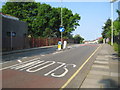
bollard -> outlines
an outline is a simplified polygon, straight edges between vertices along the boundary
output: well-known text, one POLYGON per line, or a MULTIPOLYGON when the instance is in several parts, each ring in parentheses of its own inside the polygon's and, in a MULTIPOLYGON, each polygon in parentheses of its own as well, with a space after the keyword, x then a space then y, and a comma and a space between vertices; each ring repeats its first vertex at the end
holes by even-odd
POLYGON ((64 49, 66 49, 67 45, 67 41, 64 41, 63 48, 64 49))
POLYGON ((60 41, 58 41, 58 50, 62 50, 61 49, 62 42, 60 41))

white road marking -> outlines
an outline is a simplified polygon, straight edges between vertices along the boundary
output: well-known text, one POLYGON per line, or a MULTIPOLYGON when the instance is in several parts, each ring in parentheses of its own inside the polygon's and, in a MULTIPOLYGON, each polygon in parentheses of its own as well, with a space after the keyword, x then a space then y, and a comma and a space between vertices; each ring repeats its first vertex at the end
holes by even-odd
MULTIPOLYGON (((10 68, 11 68, 20 64, 20 63, 18 64, 12 65, 7 67, 1 68, 0 69, 0 70, 4 70, 10 68)), ((26 61, 21 63, 22 64, 30 62, 41 58, 36 58, 28 61, 26 61)))
POLYGON ((59 52, 56 52, 52 54, 57 54, 59 52))
POLYGON ((55 61, 47 61, 43 63, 30 68, 25 71, 29 72, 36 72, 47 67, 52 65, 55 64, 55 61), (49 63, 51 64, 48 64, 40 68, 33 70, 31 70, 42 65, 47 64, 45 63, 49 63), (50 62, 51 62, 52 63, 50 63, 50 62))
POLYGON ((22 62, 21 60, 16 60, 21 63, 17 64, 11 66, 5 67, 1 69, 0 70, 8 69, 8 68, 21 71, 24 70, 27 72, 28 72, 32 73, 37 72, 43 69, 48 68, 48 67, 53 65, 56 64, 61 64, 59 66, 45 74, 43 75, 46 76, 51 75, 53 77, 58 77, 59 78, 64 76, 68 73, 69 69, 68 71, 68 66, 72 65, 70 66, 75 67, 77 66, 74 64, 67 64, 62 62, 48 61, 40 60, 40 58, 37 58, 27 61, 22 62), (64 72, 59 74, 55 74, 55 72, 59 69, 65 70, 64 71, 64 72))
POLYGON ((20 60, 16 60, 20 63, 23 61, 20 60))
POLYGON ((26 57, 21 58, 24 59, 28 57, 26 57))
POLYGON ((60 62, 56 62, 60 64, 62 64, 56 68, 45 74, 43 75, 46 76, 50 74, 52 75, 50 76, 57 77, 61 77, 65 76, 68 72, 67 66, 69 65, 73 65, 73 67, 77 67, 76 66, 75 64, 68 64, 60 62), (61 68, 62 66, 65 71, 61 74, 59 75, 54 75, 56 74, 52 72, 54 72, 60 68, 61 68), (63 66, 64 66, 65 67, 63 67, 63 66))
POLYGON ((42 55, 40 56, 44 56, 46 55, 42 55))
POLYGON ((61 51, 52 53, 54 55, 55 54, 62 53, 64 51, 61 51))
POLYGON ((65 65, 65 63, 59 62, 56 63, 60 64, 61 64, 61 65, 54 69, 43 75, 46 76, 53 72, 57 70, 63 66, 65 65))
POLYGON ((38 60, 36 61, 26 63, 28 64, 24 63, 26 64, 21 64, 17 66, 11 68, 11 69, 15 69, 15 70, 26 67, 30 65, 36 63, 34 62, 38 62, 38 60))
POLYGON ((7 61, 0 63, 1 64, 3 64, 11 62, 12 61, 7 61))
POLYGON ((33 63, 26 67, 24 67, 21 69, 19 70, 21 71, 27 69, 36 65, 45 61, 37 61, 33 63))

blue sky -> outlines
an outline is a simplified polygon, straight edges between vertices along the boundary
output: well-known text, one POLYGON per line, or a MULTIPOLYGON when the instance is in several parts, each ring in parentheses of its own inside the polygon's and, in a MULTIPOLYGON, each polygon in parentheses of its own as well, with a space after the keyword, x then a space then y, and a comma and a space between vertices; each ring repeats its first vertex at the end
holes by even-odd
MULTIPOLYGON (((67 8, 71 10, 72 10, 73 13, 77 13, 81 16, 80 25, 72 34, 74 35, 79 34, 86 40, 93 40, 99 37, 101 37, 102 27, 105 21, 109 18, 111 18, 111 6, 109 2, 62 2, 62 6, 67 8)), ((59 2, 44 2, 48 4, 49 4, 53 7, 60 7, 61 5, 61 3, 59 2)), ((114 4, 114 19, 118 18, 117 17, 116 9, 118 8, 118 4, 116 1, 114 4)), ((36 0, 37 3, 40 0, 36 0)), ((1 4, 0 6, 1 8, 1 4)))
MULTIPOLYGON (((93 40, 99 37, 101 37, 102 27, 105 22, 108 18, 111 18, 111 6, 109 2, 62 2, 62 5, 62 6, 67 8, 71 10, 72 10, 73 13, 77 13, 80 14, 81 18, 80 23, 79 21, 80 25, 81 26, 77 26, 79 27, 73 32, 73 35, 79 34, 84 38, 86 39, 84 40, 93 40)), ((45 3, 49 4, 54 7, 60 7, 61 5, 59 2, 47 2, 45 3)), ((117 13, 115 12, 118 7, 116 2, 114 5, 114 20, 117 16, 117 13)))

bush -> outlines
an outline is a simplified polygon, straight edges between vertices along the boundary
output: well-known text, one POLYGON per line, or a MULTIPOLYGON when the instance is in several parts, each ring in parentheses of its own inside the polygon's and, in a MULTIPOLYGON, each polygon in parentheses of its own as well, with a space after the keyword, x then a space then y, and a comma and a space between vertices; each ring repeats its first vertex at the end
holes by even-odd
POLYGON ((118 52, 118 56, 120 56, 120 45, 116 43, 113 44, 114 50, 118 52))
POLYGON ((118 45, 119 44, 115 43, 113 45, 115 51, 118 51, 118 45))
POLYGON ((100 40, 97 42, 102 43, 103 43, 103 38, 100 38, 102 39, 98 39, 100 40))
POLYGON ((120 44, 118 44, 118 55, 120 58, 120 44))

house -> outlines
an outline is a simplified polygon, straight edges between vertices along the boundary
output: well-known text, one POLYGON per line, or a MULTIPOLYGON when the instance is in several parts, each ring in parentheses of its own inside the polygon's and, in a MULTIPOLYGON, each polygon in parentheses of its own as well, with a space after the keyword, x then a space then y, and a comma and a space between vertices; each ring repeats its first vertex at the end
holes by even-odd
POLYGON ((1 13, 0 14, 1 19, 0 17, 1 20, 2 18, 1 22, 2 20, 2 51, 7 51, 12 50, 21 49, 25 48, 29 46, 29 44, 26 38, 27 37, 28 29, 27 23, 19 20, 19 18, 12 16, 1 13))

